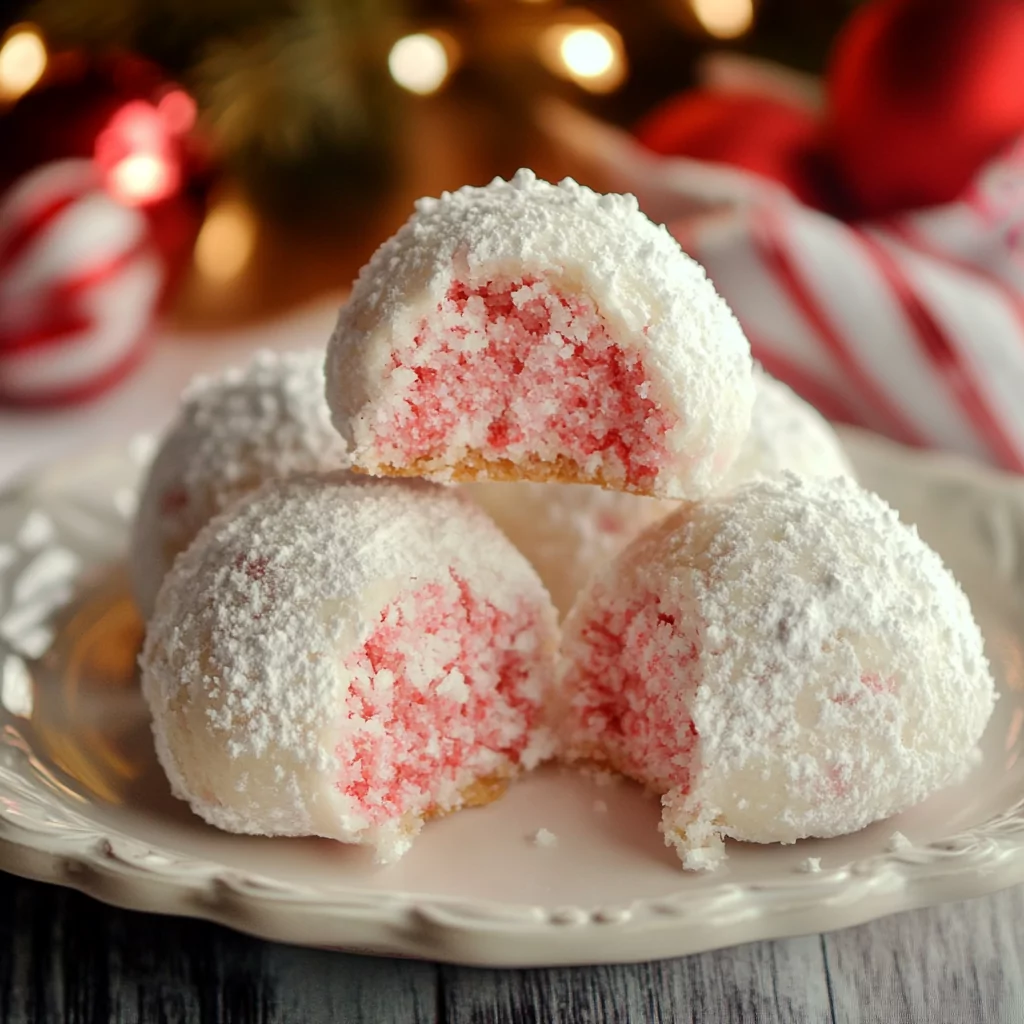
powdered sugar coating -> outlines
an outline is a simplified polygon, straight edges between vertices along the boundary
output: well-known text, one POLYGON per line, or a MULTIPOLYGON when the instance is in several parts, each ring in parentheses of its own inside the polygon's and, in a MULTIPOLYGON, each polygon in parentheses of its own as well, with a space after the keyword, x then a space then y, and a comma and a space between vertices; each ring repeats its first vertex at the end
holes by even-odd
MULTIPOLYGON (((489 514, 537 570, 564 618, 579 592, 595 572, 605 566, 635 536, 679 506, 677 502, 584 485, 481 481, 462 485, 465 491, 489 514)), ((757 391, 751 427, 739 455, 720 490, 730 490, 750 480, 777 477, 787 471, 812 478, 856 475, 835 432, 819 413, 780 382, 759 369, 754 373, 757 391)))
POLYGON ((161 582, 175 559, 208 521, 240 497, 253 491, 268 479, 299 473, 331 470, 347 465, 346 446, 333 428, 324 396, 323 351, 284 353, 261 351, 244 367, 232 368, 216 376, 197 378, 183 394, 177 418, 163 437, 142 490, 131 542, 130 567, 135 596, 146 618, 151 614, 161 582))
POLYGON ((494 797, 502 781, 551 754, 552 739, 543 718, 558 644, 556 614, 536 574, 485 515, 454 492, 430 484, 351 480, 339 474, 273 480, 208 524, 176 563, 161 588, 141 659, 143 690, 152 713, 157 753, 175 792, 209 823, 230 831, 278 835, 318 835, 373 846, 382 861, 401 856, 426 817, 494 797))
POLYGON ((593 486, 568 484, 506 483, 483 481, 463 485, 463 490, 484 509, 536 569, 562 616, 568 613, 578 593, 595 571, 605 566, 618 552, 644 529, 662 518, 678 506, 678 502, 607 490, 593 486))
POLYGON ((846 834, 913 804, 965 772, 994 705, 994 685, 967 599, 940 559, 883 501, 845 478, 813 482, 788 473, 778 480, 756 482, 703 502, 687 503, 628 547, 583 595, 565 624, 567 757, 604 759, 663 794, 663 831, 688 868, 714 867, 723 857, 722 837, 766 843, 846 834))
POLYGON ((568 179, 555 186, 521 170, 513 179, 421 200, 406 226, 380 247, 358 278, 328 348, 327 393, 335 424, 351 446, 355 467, 374 474, 416 473, 438 479, 509 478, 588 482, 667 497, 701 496, 721 483, 749 426, 754 391, 749 346, 739 325, 698 264, 684 254, 668 232, 642 215, 633 196, 598 194, 568 179))
POLYGON ((777 477, 786 471, 813 478, 828 478, 842 475, 855 477, 855 472, 833 428, 817 411, 784 384, 758 368, 755 373, 756 394, 750 430, 722 488, 726 490, 753 479, 777 477))

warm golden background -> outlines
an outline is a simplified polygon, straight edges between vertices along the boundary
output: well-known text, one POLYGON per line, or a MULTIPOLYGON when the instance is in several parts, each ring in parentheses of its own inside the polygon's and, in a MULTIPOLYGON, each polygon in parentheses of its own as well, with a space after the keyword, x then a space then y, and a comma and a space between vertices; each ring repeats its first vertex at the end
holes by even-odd
POLYGON ((543 176, 588 175, 545 138, 535 115, 545 100, 555 97, 627 127, 669 95, 695 83, 702 56, 723 49, 770 58, 813 72, 823 67, 833 35, 856 5, 850 0, 632 0, 583 5, 552 0, 457 0, 411 3, 373 0, 216 0, 139 3, 132 0, 44 0, 17 13, 0 54, 0 81, 8 106, 30 91, 82 74, 79 62, 119 51, 144 57, 197 102, 198 116, 193 132, 210 156, 212 172, 200 192, 205 221, 168 308, 171 325, 186 329, 239 325, 273 315, 321 293, 343 290, 376 245, 406 218, 414 198, 532 166, 543 176))

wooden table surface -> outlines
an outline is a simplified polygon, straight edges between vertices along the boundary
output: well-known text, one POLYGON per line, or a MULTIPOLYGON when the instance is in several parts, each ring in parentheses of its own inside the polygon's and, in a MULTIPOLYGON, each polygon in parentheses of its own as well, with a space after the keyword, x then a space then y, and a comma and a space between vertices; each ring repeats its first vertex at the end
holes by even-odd
POLYGON ((160 917, 109 908, 81 894, 0 874, 0 1021, 4 1024, 174 1024, 297 1024, 327 1022, 347 1024, 617 1024, 621 1022, 720 1022, 874 1024, 1021 1024, 1024 1020, 1024 887, 974 901, 903 914, 836 933, 754 944, 680 959, 625 966, 515 970, 486 970, 302 949, 256 940, 204 922, 160 917))

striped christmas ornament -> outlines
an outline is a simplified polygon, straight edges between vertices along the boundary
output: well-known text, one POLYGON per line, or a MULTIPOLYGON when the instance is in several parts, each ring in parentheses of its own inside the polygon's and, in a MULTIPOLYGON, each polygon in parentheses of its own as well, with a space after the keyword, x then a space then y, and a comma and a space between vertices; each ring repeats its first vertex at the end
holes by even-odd
POLYGON ((88 159, 66 159, 45 164, 23 175, 0 199, 0 402, 27 405, 55 405, 85 400, 121 380, 143 355, 165 276, 165 268, 152 242, 150 226, 141 210, 118 203, 103 187, 98 167, 88 159))

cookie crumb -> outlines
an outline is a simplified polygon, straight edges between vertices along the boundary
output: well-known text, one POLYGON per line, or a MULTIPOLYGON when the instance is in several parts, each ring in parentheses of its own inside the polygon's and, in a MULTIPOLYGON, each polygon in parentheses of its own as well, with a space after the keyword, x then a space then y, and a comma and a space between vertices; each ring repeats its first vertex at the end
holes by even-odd
POLYGON ((550 848, 556 846, 558 842, 557 836, 552 832, 545 828, 540 828, 531 836, 531 840, 535 846, 543 848, 550 848))
POLYGON ((886 848, 887 852, 895 852, 906 849, 912 846, 911 842, 905 835, 898 831, 894 831, 889 839, 886 848))

